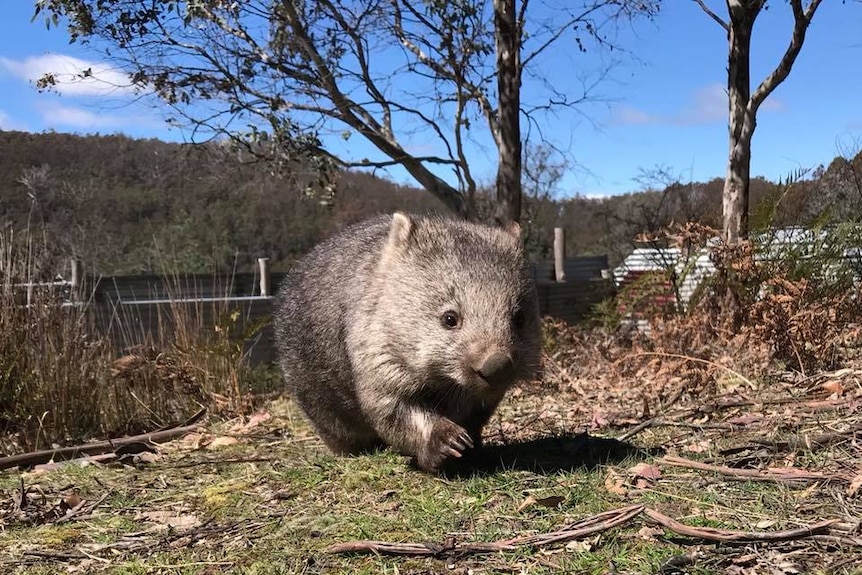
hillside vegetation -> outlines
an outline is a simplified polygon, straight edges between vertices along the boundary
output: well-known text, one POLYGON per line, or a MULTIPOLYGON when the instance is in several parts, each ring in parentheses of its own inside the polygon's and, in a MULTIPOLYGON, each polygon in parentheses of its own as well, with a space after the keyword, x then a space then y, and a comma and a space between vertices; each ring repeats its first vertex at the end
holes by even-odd
MULTIPOLYGON (((246 272, 257 257, 270 257, 274 270, 282 270, 335 228, 375 213, 394 210, 445 211, 444 207, 426 192, 358 171, 338 174, 334 202, 330 206, 302 192, 311 176, 298 172, 290 179, 272 177, 265 165, 246 161, 222 145, 193 146, 130 138, 120 135, 98 136, 0 131, 0 223, 5 231, 27 231, 47 247, 35 270, 46 279, 62 272, 69 256, 83 258, 89 270, 108 275, 171 272, 190 273, 237 269, 246 272)), ((568 254, 609 254, 612 264, 625 256, 638 233, 655 231, 672 222, 693 221, 716 227, 720 221, 722 180, 683 183, 663 169, 645 172, 641 182, 631 184, 640 191, 608 198, 586 198, 558 188, 552 174, 537 174, 544 184, 528 185, 523 222, 530 251, 538 258, 550 255, 555 225, 568 228, 568 254)), ((756 179, 753 189, 753 225, 803 223, 818 220, 855 218, 862 203, 862 155, 850 162, 838 157, 827 169, 819 168, 793 186, 756 179)))

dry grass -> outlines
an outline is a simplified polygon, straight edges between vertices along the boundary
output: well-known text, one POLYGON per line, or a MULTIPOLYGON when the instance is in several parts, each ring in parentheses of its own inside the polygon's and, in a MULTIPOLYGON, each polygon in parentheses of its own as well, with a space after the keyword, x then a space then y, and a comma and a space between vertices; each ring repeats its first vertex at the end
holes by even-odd
POLYGON ((252 375, 241 341, 245 334, 234 333, 238 315, 226 303, 170 304, 158 310, 161 329, 155 337, 137 332, 135 318, 128 312, 86 302, 81 305, 65 305, 60 288, 34 288, 28 304, 26 284, 33 280, 39 254, 31 242, 16 243, 11 236, 0 232, 0 439, 0 451, 9 453, 77 442, 89 438, 100 438, 150 430, 186 419, 202 406, 234 414, 250 408, 249 386, 252 375), (204 325, 202 317, 218 317, 217 325, 204 325), (215 308, 204 314, 203 305, 215 308))

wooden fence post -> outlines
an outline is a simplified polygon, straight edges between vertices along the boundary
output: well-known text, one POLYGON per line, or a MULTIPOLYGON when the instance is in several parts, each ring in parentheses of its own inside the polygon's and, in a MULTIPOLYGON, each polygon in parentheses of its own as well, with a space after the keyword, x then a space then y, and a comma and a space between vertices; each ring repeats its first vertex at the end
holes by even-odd
POLYGON ((73 303, 80 303, 83 299, 84 275, 83 264, 81 260, 73 257, 71 262, 70 298, 73 303))
POLYGON ((258 258, 258 263, 260 275, 260 295, 263 297, 267 297, 271 296, 270 279, 269 268, 268 266, 269 258, 263 257, 265 258, 258 258))
POLYGON ((555 278, 557 282, 562 282, 566 281, 564 266, 565 260, 565 228, 555 227, 554 230, 554 256, 555 278))

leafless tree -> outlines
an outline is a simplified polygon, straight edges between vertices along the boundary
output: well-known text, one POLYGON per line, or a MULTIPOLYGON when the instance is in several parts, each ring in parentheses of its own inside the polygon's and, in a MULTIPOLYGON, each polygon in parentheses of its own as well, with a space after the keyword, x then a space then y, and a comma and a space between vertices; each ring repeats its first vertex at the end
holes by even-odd
MULTIPOLYGON (((567 41, 569 52, 613 45, 614 22, 657 13, 659 0, 520 0, 244 0, 37 0, 35 10, 57 25, 63 17, 72 41, 90 42, 128 73, 132 84, 145 92, 154 92, 177 111, 176 121, 187 121, 203 134, 227 135, 278 162, 315 162, 322 171, 335 167, 387 168, 398 165, 453 210, 468 217, 473 215, 473 197, 477 189, 474 156, 477 143, 492 142, 497 150, 497 218, 503 221, 520 218, 521 182, 521 118, 574 105, 590 94, 562 94, 553 88, 554 78, 543 78, 547 97, 527 104, 520 99, 525 73, 554 46, 567 41), (378 154, 369 159, 355 146, 334 146, 332 136, 340 134, 346 139, 362 137, 378 154)), ((49 74, 40 83, 46 88, 58 80, 49 74)))
POLYGON ((760 107, 769 95, 788 77, 805 40, 807 31, 822 0, 787 0, 795 19, 789 43, 780 61, 771 73, 766 76, 752 93, 750 71, 750 50, 754 25, 757 18, 766 7, 767 0, 726 0, 727 18, 723 18, 706 4, 706 0, 694 0, 703 11, 726 31, 728 40, 728 77, 727 86, 729 102, 729 156, 723 196, 723 231, 725 239, 730 245, 748 236, 748 221, 751 151, 751 144, 756 125, 756 116, 760 107))

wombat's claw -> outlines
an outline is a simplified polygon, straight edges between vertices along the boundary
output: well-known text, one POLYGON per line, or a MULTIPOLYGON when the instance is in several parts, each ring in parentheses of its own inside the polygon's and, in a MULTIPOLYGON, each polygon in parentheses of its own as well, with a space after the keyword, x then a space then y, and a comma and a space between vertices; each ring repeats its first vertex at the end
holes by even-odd
POLYGON ((429 443, 417 459, 419 466, 428 470, 436 470, 448 458, 461 458, 464 450, 475 447, 473 441, 469 434, 463 428, 449 421, 436 424, 429 440, 429 443))
POLYGON ((473 448, 474 446, 472 439, 466 431, 461 430, 458 434, 447 438, 448 446, 446 446, 446 450, 450 456, 461 458, 462 454, 461 452, 469 448, 473 448))

